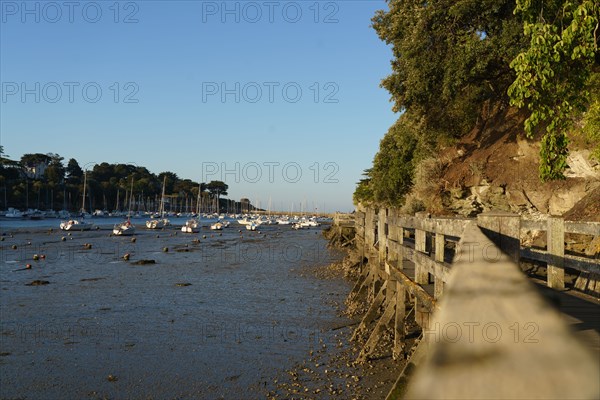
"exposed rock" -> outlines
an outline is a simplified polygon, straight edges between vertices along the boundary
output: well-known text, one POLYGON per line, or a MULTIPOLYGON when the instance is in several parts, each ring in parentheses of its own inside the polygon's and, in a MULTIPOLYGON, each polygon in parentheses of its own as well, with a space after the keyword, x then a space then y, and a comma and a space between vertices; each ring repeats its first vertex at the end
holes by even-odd
POLYGON ((155 260, 151 259, 143 259, 130 263, 133 265, 142 265, 155 264, 156 262, 155 260))
POLYGON ((580 184, 570 188, 560 189, 553 192, 549 200, 549 213, 552 215, 562 215, 574 207, 576 203, 582 199, 590 190, 589 184, 583 182, 580 184))
POLYGON ((567 159, 567 163, 569 167, 564 173, 566 177, 575 177, 596 179, 600 179, 600 163, 590 157, 591 153, 590 150, 584 149, 586 150, 571 151, 567 159))
POLYGON ((562 216, 566 219, 564 220, 577 221, 581 221, 600 222, 600 185, 591 191, 572 208, 562 216))
POLYGON ((26 286, 37 286, 46 285, 50 283, 49 281, 43 280, 35 280, 30 283, 26 284, 26 286))

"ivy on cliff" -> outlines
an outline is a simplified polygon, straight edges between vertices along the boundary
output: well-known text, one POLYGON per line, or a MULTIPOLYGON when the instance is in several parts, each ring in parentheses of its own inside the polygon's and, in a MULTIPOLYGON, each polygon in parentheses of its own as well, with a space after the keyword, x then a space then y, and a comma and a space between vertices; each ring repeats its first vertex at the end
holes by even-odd
POLYGON ((546 125, 546 131, 541 140, 539 177, 544 181, 564 178, 563 172, 567 166, 568 146, 568 132, 572 125, 574 118, 590 107, 589 81, 594 69, 598 67, 597 56, 598 52, 597 41, 600 7, 597 0, 568 1, 516 0, 515 14, 522 16, 524 20, 523 33, 529 40, 529 46, 513 60, 510 65, 516 73, 516 78, 508 90, 512 104, 518 107, 527 107, 530 113, 524 124, 525 133, 531 138, 534 134, 537 126, 546 125))

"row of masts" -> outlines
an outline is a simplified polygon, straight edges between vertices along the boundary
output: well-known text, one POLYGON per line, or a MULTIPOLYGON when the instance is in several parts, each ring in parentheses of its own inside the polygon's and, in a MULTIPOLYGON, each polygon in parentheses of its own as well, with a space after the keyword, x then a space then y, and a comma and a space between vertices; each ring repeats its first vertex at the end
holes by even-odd
MULTIPOLYGON (((128 204, 128 212, 148 212, 158 210, 157 212, 162 215, 167 211, 165 205, 169 204, 169 212, 189 213, 193 212, 198 213, 219 213, 219 200, 217 196, 203 196, 198 186, 198 194, 194 202, 194 197, 186 195, 183 200, 177 195, 165 195, 165 191, 166 177, 163 178, 162 193, 159 199, 157 194, 153 199, 144 196, 143 192, 136 197, 133 193, 133 177, 131 181, 131 189, 125 191, 125 195, 123 201, 123 205, 128 204)), ((86 208, 85 204, 86 198, 87 174, 84 174, 84 183, 81 213, 86 213, 86 208)), ((114 211, 123 211, 121 207, 121 202, 120 189, 118 189, 114 211)), ((235 212, 236 206, 234 201, 230 200, 226 200, 226 208, 227 212, 235 212)), ((103 195, 103 202, 104 210, 108 210, 108 206, 105 195, 103 195)), ((90 210, 92 209, 91 198, 88 197, 90 210)))

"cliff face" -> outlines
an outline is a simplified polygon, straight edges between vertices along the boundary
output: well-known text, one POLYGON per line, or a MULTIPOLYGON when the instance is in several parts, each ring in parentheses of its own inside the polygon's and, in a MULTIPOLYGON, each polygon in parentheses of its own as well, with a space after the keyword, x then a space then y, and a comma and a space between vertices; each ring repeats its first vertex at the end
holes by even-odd
POLYGON ((453 146, 446 148, 441 157, 445 165, 443 176, 443 192, 441 196, 444 209, 452 213, 468 216, 473 216, 482 211, 499 210, 515 212, 533 217, 545 214, 569 216, 569 219, 582 219, 600 221, 600 213, 591 209, 597 206, 598 194, 590 198, 575 209, 574 208, 583 198, 593 193, 600 193, 600 163, 590 157, 590 145, 583 138, 575 139, 570 145, 569 168, 565 173, 567 178, 563 180, 543 183, 538 179, 539 156, 540 145, 538 141, 526 139, 522 128, 522 118, 509 112, 499 114, 482 123, 469 135, 453 146), (571 209, 577 210, 566 215, 571 209))

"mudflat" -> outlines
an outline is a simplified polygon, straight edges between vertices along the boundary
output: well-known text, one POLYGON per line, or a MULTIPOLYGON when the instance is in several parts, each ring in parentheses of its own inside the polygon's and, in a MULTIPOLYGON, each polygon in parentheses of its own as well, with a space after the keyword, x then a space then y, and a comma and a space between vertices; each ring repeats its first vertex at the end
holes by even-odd
MULTIPOLYGON (((352 322, 340 312, 351 285, 338 276, 320 279, 310 272, 342 259, 343 253, 328 249, 319 229, 296 231, 279 227, 267 227, 259 233, 228 228, 220 234, 203 227, 199 234, 187 235, 174 229, 146 230, 138 228, 135 238, 111 236, 108 226, 98 230, 68 233, 49 228, 3 230, 0 245, 0 397, 37 399, 68 398, 260 398, 283 395, 284 388, 277 383, 294 368, 319 355, 322 360, 311 368, 328 377, 327 362, 348 350, 341 327, 352 322)), ((315 378, 309 394, 320 399, 332 392, 337 397, 354 397, 352 383, 360 379, 346 369, 327 381, 315 378)))

